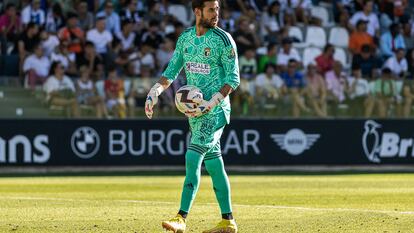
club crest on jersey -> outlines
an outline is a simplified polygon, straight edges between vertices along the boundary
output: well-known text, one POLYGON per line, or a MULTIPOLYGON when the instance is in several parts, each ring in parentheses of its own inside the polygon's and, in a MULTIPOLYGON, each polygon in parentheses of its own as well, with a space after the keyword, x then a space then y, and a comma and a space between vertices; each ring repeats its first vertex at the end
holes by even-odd
POLYGON ((204 54, 207 58, 208 57, 211 55, 211 48, 205 48, 204 50, 204 54))
POLYGON ((235 58, 236 54, 234 48, 232 48, 229 55, 229 58, 235 58))

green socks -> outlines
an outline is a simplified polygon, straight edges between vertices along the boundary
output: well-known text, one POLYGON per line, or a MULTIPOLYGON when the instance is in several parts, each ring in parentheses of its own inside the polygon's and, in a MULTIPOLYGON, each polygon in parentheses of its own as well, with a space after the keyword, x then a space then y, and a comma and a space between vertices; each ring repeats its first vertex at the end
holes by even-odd
POLYGON ((220 208, 222 214, 232 213, 231 203, 230 186, 229 182, 228 177, 224 168, 224 164, 221 156, 217 158, 204 161, 207 170, 211 177, 213 183, 213 187, 216 195, 216 198, 219 203, 220 208))
POLYGON ((180 210, 188 213, 191 207, 199 187, 201 172, 201 165, 203 157, 202 155, 192 150, 188 150, 185 156, 186 162, 186 177, 184 183, 181 200, 181 205, 180 210))
MULTIPOLYGON (((215 151, 210 157, 208 152, 205 157, 211 158, 204 161, 206 169, 210 175, 212 180, 214 189, 222 214, 232 213, 230 191, 230 186, 228 178, 224 168, 224 164, 221 156, 216 157, 215 151)), ((193 150, 189 149, 186 154, 186 177, 184 183, 182 194, 181 201, 180 211, 188 213, 191 207, 194 200, 199 187, 200 182, 201 170, 201 164, 203 160, 203 154, 198 153, 193 150)))

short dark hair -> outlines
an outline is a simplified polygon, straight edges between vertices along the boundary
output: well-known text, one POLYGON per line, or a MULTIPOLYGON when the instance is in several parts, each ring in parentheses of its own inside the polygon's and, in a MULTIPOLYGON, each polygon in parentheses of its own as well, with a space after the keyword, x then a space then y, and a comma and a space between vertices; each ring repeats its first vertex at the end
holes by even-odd
POLYGON ((220 4, 220 0, 192 0, 192 6, 193 12, 196 8, 201 9, 205 8, 204 7, 204 3, 207 2, 218 1, 220 4))
POLYGON ((8 3, 6 6, 5 10, 9 10, 11 8, 16 8, 16 5, 13 3, 8 3))

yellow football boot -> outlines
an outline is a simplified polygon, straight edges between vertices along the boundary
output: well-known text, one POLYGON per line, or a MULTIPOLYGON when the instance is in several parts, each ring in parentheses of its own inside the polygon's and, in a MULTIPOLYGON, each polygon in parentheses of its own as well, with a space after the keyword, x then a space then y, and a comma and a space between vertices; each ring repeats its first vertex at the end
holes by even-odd
POLYGON ((186 221, 181 215, 177 214, 177 216, 167 221, 163 221, 162 224, 162 226, 165 230, 174 232, 175 233, 184 233, 184 232, 186 228, 186 221))
POLYGON ((222 219, 222 221, 215 227, 209 230, 203 231, 203 233, 237 233, 237 225, 234 219, 230 220, 222 219))

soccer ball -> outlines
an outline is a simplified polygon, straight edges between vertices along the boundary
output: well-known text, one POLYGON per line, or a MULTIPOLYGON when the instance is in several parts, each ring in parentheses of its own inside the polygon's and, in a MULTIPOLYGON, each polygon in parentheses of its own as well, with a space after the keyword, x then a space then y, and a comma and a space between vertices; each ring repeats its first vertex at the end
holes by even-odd
POLYGON ((190 85, 185 85, 178 89, 175 96, 175 103, 177 108, 180 112, 184 113, 188 110, 190 110, 196 108, 203 100, 203 95, 200 89, 194 86, 190 85))

